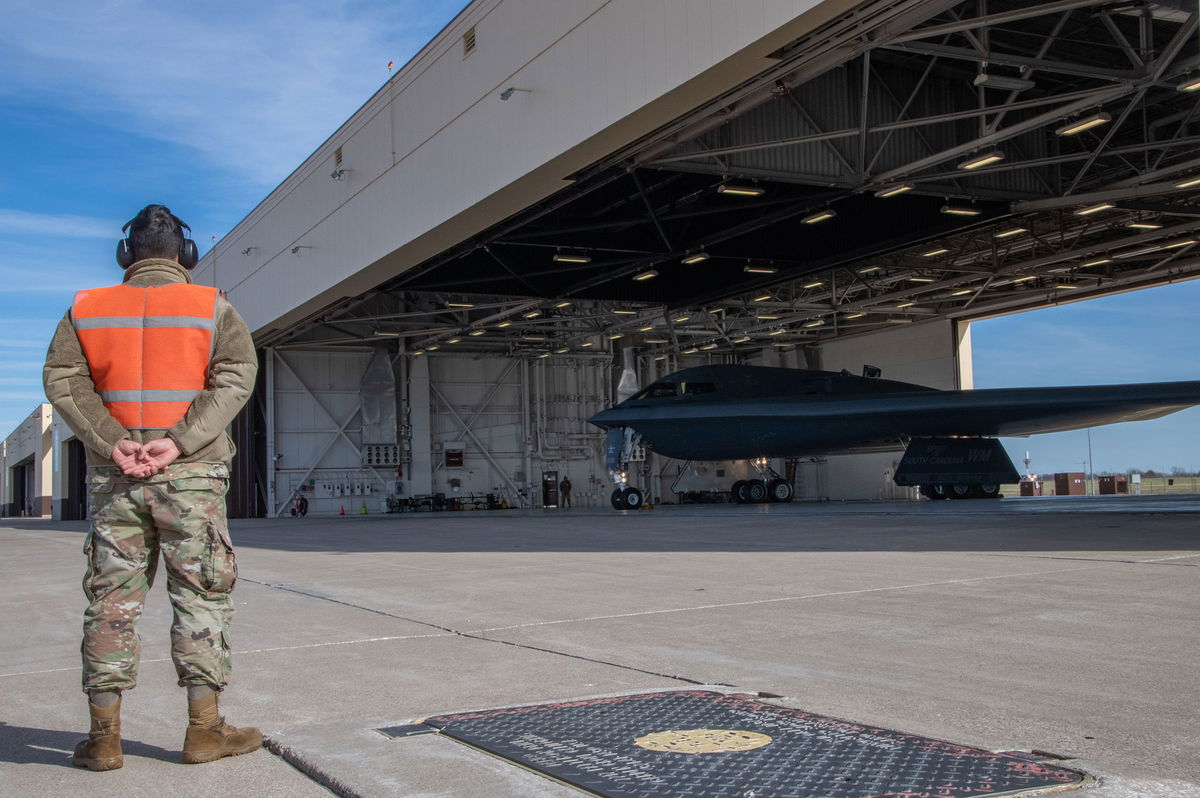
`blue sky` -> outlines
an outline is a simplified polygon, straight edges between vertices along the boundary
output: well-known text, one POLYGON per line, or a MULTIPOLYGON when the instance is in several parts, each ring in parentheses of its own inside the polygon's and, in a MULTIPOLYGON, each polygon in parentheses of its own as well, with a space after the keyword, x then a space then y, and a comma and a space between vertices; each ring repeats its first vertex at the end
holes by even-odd
MULTIPOLYGON (((400 66, 460 11, 465 0, 332 0, 294 4, 213 2, 186 4, 94 0, 90 1, 8 5, 0 55, 0 148, 8 157, 0 181, 0 435, 5 437, 42 399, 40 371, 49 337, 77 289, 119 280, 112 254, 121 225, 145 204, 161 201, 190 223, 201 250, 228 231, 386 80, 389 59, 400 66)), ((1200 378, 1193 309, 1200 307, 1200 281, 980 323, 974 329, 976 387, 1127 382, 1200 378)), ((1200 408, 1161 420, 1093 430, 1095 469, 1200 467, 1200 408)), ((1086 456, 1086 434, 1078 432, 1005 442, 1017 462, 1028 447, 1040 472, 1075 469, 1086 456)))

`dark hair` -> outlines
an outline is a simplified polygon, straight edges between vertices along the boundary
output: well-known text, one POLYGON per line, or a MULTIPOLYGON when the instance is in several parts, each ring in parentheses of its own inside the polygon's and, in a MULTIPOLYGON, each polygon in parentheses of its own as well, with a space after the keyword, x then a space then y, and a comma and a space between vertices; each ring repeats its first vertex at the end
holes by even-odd
POLYGON ((142 209, 122 230, 128 230, 128 237, 136 259, 157 257, 166 258, 178 258, 186 236, 184 229, 190 231, 190 227, 171 212, 167 207, 157 204, 151 204, 142 209))

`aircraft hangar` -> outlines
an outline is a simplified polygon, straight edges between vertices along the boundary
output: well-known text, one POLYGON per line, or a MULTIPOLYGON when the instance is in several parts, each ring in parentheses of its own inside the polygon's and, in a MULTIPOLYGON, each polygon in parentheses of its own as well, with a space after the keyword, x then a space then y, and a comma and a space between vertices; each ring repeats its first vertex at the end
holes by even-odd
MULTIPOLYGON (((247 516, 284 514, 298 492, 316 513, 375 513, 409 499, 536 506, 555 498, 542 490, 569 476, 576 505, 607 505, 612 486, 604 464, 603 433, 585 420, 611 403, 626 369, 640 385, 690 364, 743 363, 851 371, 877 366, 886 377, 942 388, 972 387, 969 320, 1197 278, 1200 62, 1195 3, 1066 0, 1033 4, 1003 0, 663 0, 474 0, 204 257, 195 275, 227 292, 261 345, 260 390, 233 428, 239 450, 230 513, 247 516)), ((801 498, 895 498, 910 494, 889 481, 898 453, 793 460, 782 464, 801 498)), ((725 488, 748 467, 738 463, 687 464, 647 454, 633 478, 652 498, 671 502, 673 491, 725 488)))

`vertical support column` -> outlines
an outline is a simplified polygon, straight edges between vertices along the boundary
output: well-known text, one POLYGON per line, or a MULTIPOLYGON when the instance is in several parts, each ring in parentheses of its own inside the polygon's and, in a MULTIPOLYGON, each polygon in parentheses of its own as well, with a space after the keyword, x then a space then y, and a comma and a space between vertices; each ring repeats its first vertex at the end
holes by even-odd
POLYGON ((409 413, 409 422, 411 426, 411 455, 410 472, 413 497, 432 494, 432 475, 431 394, 429 366, 430 359, 427 355, 412 359, 408 377, 409 413))
POLYGON ((970 390, 974 388, 973 379, 973 353, 970 322, 966 320, 959 320, 954 322, 955 345, 954 357, 956 374, 956 387, 961 390, 970 390))
POLYGON ((35 432, 35 441, 33 501, 35 515, 41 517, 51 516, 53 511, 55 451, 52 424, 52 406, 46 402, 39 406, 37 413, 38 420, 35 432))
MULTIPOLYGON (((531 496, 531 485, 533 484, 531 451, 532 447, 532 441, 530 425, 530 394, 531 388, 530 381, 529 358, 521 357, 521 414, 523 465, 524 473, 523 488, 527 496, 531 496)), ((520 501, 521 505, 525 505, 525 501, 520 501)))
POLYGON ((69 454, 65 439, 70 437, 70 433, 57 414, 52 413, 51 422, 51 430, 52 442, 51 446, 52 472, 51 494, 52 500, 51 517, 55 520, 64 520, 64 507, 70 495, 68 477, 69 472, 67 467, 69 454))
POLYGON ((276 494, 276 436, 275 413, 276 398, 275 389, 275 378, 276 356, 274 348, 268 346, 265 350, 266 360, 265 418, 266 458, 265 469, 268 515, 273 514, 278 505, 276 494))

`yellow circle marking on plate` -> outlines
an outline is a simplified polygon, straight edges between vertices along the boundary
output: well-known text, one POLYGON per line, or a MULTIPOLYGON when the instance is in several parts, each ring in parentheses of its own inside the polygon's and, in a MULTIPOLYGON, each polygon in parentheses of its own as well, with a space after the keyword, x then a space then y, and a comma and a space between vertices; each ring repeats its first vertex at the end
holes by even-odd
POLYGON ((670 730, 648 734, 638 738, 634 741, 637 746, 653 751, 691 754, 748 751, 768 745, 772 742, 772 738, 765 734, 740 730, 708 729, 692 729, 690 730, 670 730))

